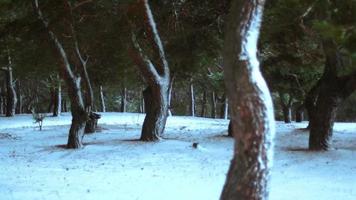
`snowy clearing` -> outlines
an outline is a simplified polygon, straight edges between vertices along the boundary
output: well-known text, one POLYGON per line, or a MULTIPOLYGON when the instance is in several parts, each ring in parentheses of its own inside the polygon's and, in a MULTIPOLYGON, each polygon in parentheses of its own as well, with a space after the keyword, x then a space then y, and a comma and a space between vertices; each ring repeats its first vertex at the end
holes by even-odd
MULTIPOLYGON (((67 134, 71 119, 67 112, 58 118, 47 117, 44 121, 44 130, 40 132, 33 122, 31 115, 21 115, 14 118, 0 118, 0 200, 65 199, 93 199, 142 200, 160 199, 179 200, 218 200, 233 151, 233 139, 225 137, 228 121, 224 120, 186 117, 169 117, 164 140, 156 143, 146 143, 137 141, 144 115, 129 113, 105 113, 99 123, 102 128, 102 132, 84 136, 85 148, 78 150, 68 150, 61 147, 67 142, 67 134), (199 142, 198 148, 191 147, 194 142, 199 142)), ((295 124, 285 124, 277 121, 277 132, 275 140, 275 159, 272 173, 271 200, 299 200, 351 200, 356 199, 356 123, 337 123, 334 131, 333 144, 334 149, 327 152, 307 152, 308 133, 300 129, 305 127, 307 123, 295 124)))

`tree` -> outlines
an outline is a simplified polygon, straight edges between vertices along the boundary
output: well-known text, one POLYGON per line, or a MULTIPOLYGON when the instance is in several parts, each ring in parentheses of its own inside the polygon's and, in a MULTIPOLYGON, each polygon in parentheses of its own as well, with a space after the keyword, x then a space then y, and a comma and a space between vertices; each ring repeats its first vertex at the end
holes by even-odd
MULTIPOLYGON (((86 110, 82 92, 81 85, 82 78, 81 76, 82 72, 74 71, 73 66, 76 66, 77 71, 83 69, 78 66, 79 61, 82 65, 86 63, 83 58, 77 44, 76 38, 72 36, 75 45, 73 54, 68 54, 68 50, 66 50, 61 42, 50 26, 50 24, 43 14, 38 4, 38 0, 34 0, 33 5, 36 13, 39 19, 42 23, 48 34, 50 39, 53 43, 55 49, 58 55, 62 62, 61 69, 64 73, 64 79, 67 85, 69 97, 71 102, 72 123, 70 129, 68 139, 67 148, 81 148, 83 145, 83 139, 85 126, 88 119, 88 114, 86 110)), ((74 24, 69 24, 70 27, 74 24)), ((73 35, 74 34, 72 29, 71 31, 73 35)))
POLYGON ((225 81, 231 112, 232 130, 235 141, 234 157, 231 163, 227 178, 221 197, 222 200, 239 199, 243 200, 264 199, 268 199, 268 181, 269 177, 273 151, 272 146, 272 141, 274 133, 274 120, 272 100, 269 93, 267 86, 259 70, 259 63, 257 59, 257 43, 263 8, 265 0, 250 1, 248 0, 234 0, 231 5, 229 17, 226 26, 224 56, 224 71, 225 81))
POLYGON ((8 52, 8 65, 5 67, 1 68, 1 70, 5 72, 6 86, 6 111, 5 116, 8 117, 13 117, 15 114, 16 107, 17 101, 17 97, 15 87, 15 82, 13 78, 13 73, 12 62, 10 54, 10 52, 8 52))
POLYGON ((330 146, 333 132, 333 126, 335 121, 338 106, 356 90, 356 81, 355 58, 356 50, 354 46, 356 43, 356 17, 355 13, 356 9, 356 1, 322 1, 312 5, 308 14, 303 17, 312 19, 309 22, 309 28, 315 33, 322 49, 325 58, 324 71, 322 76, 308 94, 305 102, 310 120, 309 126, 310 130, 309 145, 309 150, 328 150, 330 146))
POLYGON ((151 9, 147 0, 139 0, 133 5, 132 9, 137 9, 134 13, 139 14, 140 18, 133 21, 133 31, 132 35, 133 49, 131 50, 131 54, 142 75, 148 86, 143 92, 145 106, 146 116, 142 127, 141 140, 146 141, 156 141, 160 139, 164 131, 168 114, 168 98, 170 78, 169 68, 162 43, 158 33, 151 9), (146 42, 150 44, 151 49, 144 49, 140 43, 137 36, 138 32, 144 33, 147 38, 146 42), (143 30, 138 29, 142 26, 143 26, 143 30), (147 56, 151 52, 151 57, 147 56))

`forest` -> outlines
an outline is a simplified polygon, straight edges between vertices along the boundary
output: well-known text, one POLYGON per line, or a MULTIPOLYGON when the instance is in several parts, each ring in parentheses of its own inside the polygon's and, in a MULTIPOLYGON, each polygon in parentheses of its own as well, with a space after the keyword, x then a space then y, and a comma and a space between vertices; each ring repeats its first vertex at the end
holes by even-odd
POLYGON ((354 199, 356 194, 355 184, 356 124, 356 0, 348 0, 145 0, 0 0, 0 170, 0 199, 144 199, 219 199, 223 200, 302 199, 354 199))

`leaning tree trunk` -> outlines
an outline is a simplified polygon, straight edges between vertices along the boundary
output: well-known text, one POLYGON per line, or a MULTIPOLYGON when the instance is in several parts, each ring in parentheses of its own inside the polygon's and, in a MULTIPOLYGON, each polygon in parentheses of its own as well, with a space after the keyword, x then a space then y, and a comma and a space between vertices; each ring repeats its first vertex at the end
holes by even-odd
POLYGON ((232 2, 229 19, 226 26, 224 53, 224 74, 228 97, 230 104, 232 127, 232 132, 235 139, 235 146, 234 157, 231 163, 227 178, 221 197, 222 200, 257 200, 268 199, 268 183, 273 152, 272 147, 272 141, 274 133, 274 121, 272 100, 266 84, 259 69, 259 63, 257 59, 257 42, 264 1, 260 0, 253 1, 247 0, 236 0, 232 2))
POLYGON ((101 85, 99 88, 100 97, 101 111, 102 112, 106 112, 106 107, 104 95, 103 88, 101 85))
POLYGON ((323 48, 326 59, 325 62, 324 72, 322 77, 317 84, 313 89, 314 94, 308 94, 310 95, 306 105, 307 105, 310 123, 309 124, 310 128, 309 147, 310 150, 327 150, 330 146, 331 139, 333 131, 333 127, 336 116, 337 107, 342 101, 341 95, 342 97, 341 91, 345 90, 344 84, 340 84, 339 78, 337 76, 337 72, 341 67, 341 55, 337 47, 335 42, 331 40, 322 40, 323 48))
POLYGON ((21 88, 22 90, 21 86, 20 81, 17 81, 16 87, 17 89, 17 100, 18 98, 16 109, 16 114, 20 114, 22 113, 23 99, 22 93, 21 88))
POLYGON ((152 48, 150 58, 140 46, 136 33, 142 33, 142 31, 133 30, 132 37, 133 47, 131 54, 142 75, 148 86, 144 91, 144 96, 146 115, 142 129, 141 140, 146 141, 156 141, 160 139, 164 131, 168 114, 168 103, 170 76, 169 69, 162 43, 159 36, 148 1, 149 0, 138 0, 136 4, 131 8, 135 10, 133 14, 137 17, 133 17, 134 22, 132 24, 135 29, 134 24, 138 27, 144 27, 145 37, 147 37, 146 44, 152 48), (136 14, 138 7, 143 14, 143 15, 138 18, 136 14))
POLYGON ((172 98, 173 86, 175 78, 175 74, 173 73, 171 77, 169 85, 168 98, 168 116, 172 116, 172 114, 173 116, 171 107, 172 105, 172 98))
POLYGON ((34 8, 39 19, 43 24, 48 34, 51 41, 52 41, 55 48, 62 62, 61 69, 64 73, 64 79, 67 85, 68 91, 68 95, 71 103, 72 123, 69 132, 68 140, 67 144, 67 148, 71 148, 75 149, 83 147, 83 139, 86 122, 88 118, 88 114, 85 109, 85 105, 83 100, 83 96, 81 88, 81 78, 79 73, 75 72, 72 68, 75 64, 71 63, 66 51, 64 47, 55 33, 51 30, 49 26, 49 22, 45 19, 41 10, 39 7, 38 0, 34 0, 33 3, 34 8))

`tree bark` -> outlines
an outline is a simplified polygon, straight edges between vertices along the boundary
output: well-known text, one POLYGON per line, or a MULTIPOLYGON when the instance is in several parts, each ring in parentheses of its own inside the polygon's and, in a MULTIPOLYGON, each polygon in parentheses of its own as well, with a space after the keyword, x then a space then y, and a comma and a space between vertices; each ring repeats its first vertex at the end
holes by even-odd
POLYGON ((194 86, 192 82, 189 85, 189 90, 190 100, 190 104, 189 108, 190 114, 192 117, 195 117, 195 97, 194 86))
POLYGON ((61 80, 58 74, 57 77, 57 85, 54 89, 54 93, 53 116, 56 117, 60 115, 61 113, 61 112, 62 104, 61 106, 62 100, 62 93, 61 84, 61 80))
POLYGON ((101 112, 106 112, 106 107, 104 95, 103 91, 103 87, 101 85, 99 88, 100 92, 99 90, 100 96, 101 108, 101 112))
POLYGON ((175 78, 175 74, 173 73, 171 77, 169 86, 168 99, 168 116, 172 116, 173 115, 172 113, 171 104, 172 100, 172 96, 173 86, 175 78))
POLYGON ((20 114, 22 113, 23 99, 21 88, 21 84, 20 81, 17 81, 16 87, 17 89, 17 100, 18 98, 16 109, 16 114, 20 114))
POLYGON ((292 119, 292 112, 291 107, 287 106, 282 106, 282 110, 285 124, 286 123, 291 123, 292 119))
POLYGON ((224 106, 224 119, 227 120, 228 118, 229 110, 229 106, 227 97, 225 97, 224 106))
POLYGON ((295 113, 295 117, 296 119, 294 120, 298 123, 302 122, 304 119, 304 104, 300 104, 302 105, 298 105, 296 108, 295 113))
POLYGON ((272 147, 274 131, 274 121, 272 100, 267 86, 259 69, 259 63, 257 59, 257 41, 262 15, 263 6, 265 1, 261 0, 252 1, 248 0, 236 0, 232 2, 229 19, 226 26, 224 50, 224 75, 231 112, 232 128, 232 132, 235 139, 235 144, 234 157, 231 163, 227 178, 221 197, 222 200, 257 200, 268 199, 268 183, 273 152, 272 147))
POLYGON ((213 91, 211 94, 211 118, 216 118, 216 113, 217 105, 215 92, 213 91))
POLYGON ((233 132, 232 125, 232 121, 230 120, 228 127, 228 137, 233 137, 233 132))
POLYGON ((207 105, 206 106, 207 102, 207 94, 206 90, 204 90, 203 95, 202 107, 200 116, 203 117, 205 117, 206 113, 206 109, 207 105))
POLYGON ((121 106, 120 110, 121 112, 125 112, 127 111, 126 107, 127 109, 127 89, 125 86, 122 88, 121 95, 121 103, 120 108, 121 106))
POLYGON ((167 88, 162 87, 154 88, 159 90, 154 92, 149 86, 143 92, 144 99, 146 111, 146 116, 143 125, 141 137, 141 140, 146 141, 154 141, 159 140, 164 130, 167 118, 168 106, 168 92, 167 88))
MULTIPOLYGON (((142 9, 143 16, 135 18, 136 27, 144 27, 144 31, 148 42, 153 50, 150 58, 141 47, 134 32, 132 35, 133 49, 131 50, 131 54, 143 77, 148 86, 143 93, 145 102, 146 116, 142 127, 141 140, 146 141, 156 141, 160 139, 164 131, 168 114, 168 98, 170 78, 169 67, 166 58, 162 43, 160 38, 154 21, 152 12, 149 5, 148 0, 138 0, 136 4, 132 7, 137 11, 137 8, 142 9)), ((134 31, 141 32, 141 31, 134 30, 134 31)), ((135 15, 138 13, 132 13, 135 15)))

